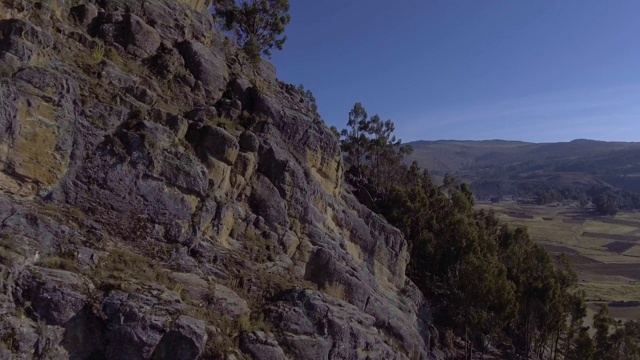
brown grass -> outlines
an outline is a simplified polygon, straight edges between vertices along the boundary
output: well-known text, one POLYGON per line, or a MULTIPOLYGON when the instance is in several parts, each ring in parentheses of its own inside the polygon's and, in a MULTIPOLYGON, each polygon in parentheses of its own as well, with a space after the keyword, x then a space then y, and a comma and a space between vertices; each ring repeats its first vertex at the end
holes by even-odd
POLYGON ((42 259, 37 262, 37 265, 43 267, 64 270, 74 272, 79 272, 79 267, 76 261, 68 258, 64 258, 55 256, 50 256, 52 257, 47 257, 42 259))
POLYGON ((178 283, 169 277, 168 272, 159 264, 146 257, 138 255, 127 249, 113 249, 109 255, 101 259, 98 266, 94 269, 86 274, 90 278, 97 282, 99 287, 106 288, 122 288, 133 279, 146 283, 155 283, 163 285, 169 289, 174 289, 179 290, 178 283))
POLYGON ((343 286, 339 284, 328 284, 321 288, 320 290, 328 295, 341 300, 345 300, 346 298, 344 286, 343 286))

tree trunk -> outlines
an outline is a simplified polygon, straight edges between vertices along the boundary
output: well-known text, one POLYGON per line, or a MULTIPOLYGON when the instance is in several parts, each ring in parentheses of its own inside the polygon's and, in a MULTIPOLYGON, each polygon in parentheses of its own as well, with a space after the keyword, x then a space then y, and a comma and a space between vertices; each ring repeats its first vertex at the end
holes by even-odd
POLYGON ((561 328, 558 328, 558 332, 556 336, 555 342, 553 350, 553 360, 557 360, 558 351, 559 347, 559 342, 561 335, 561 328))

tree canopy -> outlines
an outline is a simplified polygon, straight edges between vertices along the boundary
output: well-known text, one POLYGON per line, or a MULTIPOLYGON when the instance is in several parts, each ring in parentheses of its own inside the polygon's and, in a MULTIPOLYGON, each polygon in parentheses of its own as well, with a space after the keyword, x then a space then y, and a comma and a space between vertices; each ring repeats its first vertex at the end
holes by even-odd
POLYGON ((374 189, 380 194, 387 193, 392 183, 397 180, 396 165, 402 162, 403 157, 412 151, 411 146, 402 146, 401 140, 394 136, 395 124, 390 120, 383 121, 379 114, 369 117, 365 108, 361 103, 356 103, 349 113, 347 124, 348 128, 341 131, 341 144, 360 176, 365 176, 372 180, 374 189))
POLYGON ((474 209, 474 197, 467 184, 460 184, 452 175, 445 176, 441 185, 435 184, 428 171, 420 169, 416 164, 406 165, 402 157, 407 152, 393 134, 395 127, 392 121, 384 121, 377 115, 369 117, 362 103, 356 103, 348 115, 347 128, 341 131, 341 144, 350 165, 347 178, 358 198, 402 231, 410 246, 410 259, 406 273, 432 304, 434 321, 453 330, 465 341, 465 358, 472 359, 474 351, 484 352, 489 344, 509 344, 524 358, 573 359, 640 359, 637 353, 640 342, 640 323, 632 322, 615 326, 606 313, 595 319, 596 335, 592 338, 583 323, 586 313, 584 294, 577 290, 577 277, 566 256, 553 257, 543 248, 531 240, 525 227, 511 228, 500 223, 494 212, 474 209), (618 354, 615 358, 604 354, 611 352, 618 354))
POLYGON ((224 30, 229 31, 234 35, 237 45, 242 48, 247 55, 254 63, 260 60, 261 54, 270 57, 272 48, 281 50, 288 37, 282 35, 291 18, 288 12, 290 7, 288 0, 244 0, 240 1, 228 0, 214 0, 214 14, 221 20, 224 30))

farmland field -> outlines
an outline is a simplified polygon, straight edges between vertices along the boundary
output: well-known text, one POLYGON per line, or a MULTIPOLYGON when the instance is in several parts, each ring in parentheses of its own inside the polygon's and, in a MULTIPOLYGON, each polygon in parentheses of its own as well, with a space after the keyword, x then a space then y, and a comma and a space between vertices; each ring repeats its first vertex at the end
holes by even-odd
POLYGON ((494 209, 502 222, 514 226, 526 226, 533 240, 544 246, 552 254, 566 253, 571 259, 579 278, 579 288, 585 291, 590 309, 597 310, 599 304, 609 304, 611 315, 619 319, 640 319, 640 212, 624 212, 612 217, 598 216, 576 206, 547 206, 523 205, 512 202, 504 202, 499 204, 479 203, 475 206, 479 209, 494 209))

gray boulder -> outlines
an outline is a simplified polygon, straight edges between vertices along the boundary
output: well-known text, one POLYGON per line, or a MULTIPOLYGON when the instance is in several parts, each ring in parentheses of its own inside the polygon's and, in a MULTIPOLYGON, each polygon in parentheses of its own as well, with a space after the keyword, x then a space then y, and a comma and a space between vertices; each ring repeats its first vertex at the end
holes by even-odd
POLYGON ((240 147, 236 138, 231 135, 223 129, 209 125, 201 125, 194 122, 189 128, 186 139, 197 147, 201 156, 207 157, 210 156, 231 166, 235 161, 238 155, 240 147))
POLYGON ((148 63, 150 68, 162 79, 169 79, 176 75, 177 71, 184 70, 184 61, 177 49, 173 48, 171 44, 162 43, 153 57, 149 59, 148 63))
POLYGON ((249 200, 249 203, 255 213, 265 219, 267 224, 274 230, 276 230, 276 225, 285 228, 289 228, 289 221, 286 206, 284 200, 277 196, 278 192, 277 188, 273 185, 269 179, 263 175, 259 175, 256 182, 249 200))
POLYGON ((90 305, 87 305, 68 321, 64 325, 65 330, 63 340, 61 344, 68 353, 70 359, 90 359, 95 358, 104 354, 106 344, 105 343, 106 327, 104 321, 94 313, 90 305))
POLYGON ((200 358, 203 352, 207 339, 207 334, 205 328, 205 323, 192 317, 181 315, 173 325, 170 331, 163 335, 150 358, 154 360, 191 360, 200 358))
POLYGON ((71 8, 71 14, 75 21, 80 25, 87 26, 97 17, 98 13, 98 9, 91 3, 86 3, 88 4, 83 4, 75 6, 71 8))
POLYGON ((25 65, 29 63, 38 49, 48 49, 53 46, 53 38, 45 31, 34 25, 18 19, 8 19, 6 20, 0 20, 0 54, 0 63, 16 59, 20 64, 25 65))
POLYGON ((18 281, 18 285, 15 290, 15 295, 24 303, 29 303, 33 313, 35 320, 40 321, 48 325, 53 325, 62 326, 74 317, 84 306, 86 302, 86 297, 73 289, 83 288, 83 280, 75 274, 66 271, 49 269, 33 269, 32 271, 24 273, 18 281))
POLYGON ((308 359, 328 359, 330 350, 331 358, 344 359, 398 359, 415 358, 416 354, 401 354, 394 348, 393 343, 385 342, 382 336, 374 326, 375 321, 373 317, 360 312, 357 308, 345 302, 330 298, 320 293, 309 290, 297 289, 282 295, 280 301, 270 308, 270 318, 277 327, 283 331, 278 342, 286 345, 295 358, 308 359))
POLYGON ((166 307, 159 299, 135 293, 126 293, 119 291, 111 291, 103 301, 103 311, 106 316, 106 341, 105 356, 106 360, 127 359, 149 359, 168 328, 168 315, 174 315, 180 311, 178 308, 166 307))
POLYGON ((253 132, 249 131, 244 131, 240 136, 239 141, 240 147, 242 151, 251 152, 257 152, 259 148, 260 143, 258 138, 253 132))
POLYGON ((207 295, 207 306, 217 313, 226 316, 234 318, 244 315, 248 315, 250 312, 247 302, 231 289, 221 284, 215 284, 207 295))
POLYGON ((205 124, 211 122, 219 116, 218 110, 212 106, 207 107, 202 107, 194 109, 185 114, 185 118, 192 121, 205 124))
POLYGON ((282 349, 278 344, 276 340, 261 331, 252 331, 254 332, 243 333, 240 339, 240 349, 254 360, 285 360, 287 359, 282 349))
POLYGON ((134 98, 138 101, 146 105, 151 105, 155 103, 157 98, 156 94, 155 94, 150 90, 142 86, 131 86, 126 89, 126 93, 134 98))
POLYGON ((155 29, 148 25, 140 18, 132 14, 127 14, 123 17, 124 25, 124 34, 127 50, 137 56, 144 58, 155 54, 161 43, 161 37, 155 29))
POLYGON ((225 89, 229 77, 224 60, 223 55, 219 53, 214 53, 212 50, 201 43, 194 41, 187 41, 179 44, 178 48, 184 60, 186 67, 197 80, 201 81, 207 94, 215 99, 219 99, 225 89))
POLYGON ((247 109, 252 109, 253 105, 254 92, 252 88, 250 81, 244 78, 234 78, 229 82, 228 87, 231 92, 233 98, 241 102, 242 108, 247 109))

